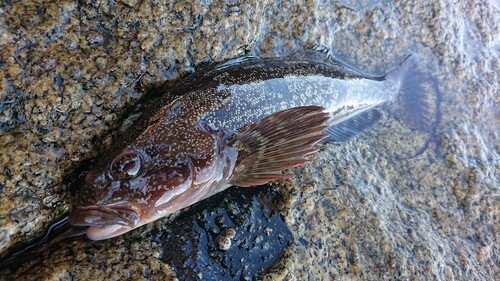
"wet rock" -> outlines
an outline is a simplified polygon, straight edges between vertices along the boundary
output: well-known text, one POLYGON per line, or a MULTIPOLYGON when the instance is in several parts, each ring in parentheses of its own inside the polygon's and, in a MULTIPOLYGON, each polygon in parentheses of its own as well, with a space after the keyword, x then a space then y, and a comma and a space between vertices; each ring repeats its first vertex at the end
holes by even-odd
POLYGON ((174 221, 158 234, 163 248, 162 260, 172 266, 179 279, 184 280, 252 280, 261 275, 279 259, 293 237, 284 222, 281 214, 276 208, 281 197, 278 192, 272 191, 270 186, 248 188, 232 188, 227 191, 210 198, 177 217, 174 221))
MULTIPOLYGON (((494 127, 498 118, 498 13, 494 1, 395 1, 173 1, 82 1, 3 1, 0 10, 0 198, 0 251, 3 256, 14 244, 37 236, 70 207, 69 191, 59 183, 83 160, 97 155, 105 146, 96 145, 119 128, 124 112, 146 94, 145 89, 162 87, 199 68, 201 64, 216 62, 246 54, 281 56, 315 44, 329 46, 337 57, 370 73, 379 74, 396 65, 409 53, 417 53, 439 83, 439 90, 442 94, 441 119, 427 150, 414 158, 398 159, 402 152, 413 152, 427 140, 426 136, 411 130, 390 116, 372 130, 347 143, 324 146, 311 165, 293 171, 295 182, 284 192, 287 225, 295 238, 276 266, 284 270, 265 276, 276 280, 387 279, 447 279, 500 280, 500 270, 498 262, 500 225, 498 129, 494 127)), ((165 221, 158 221, 116 239, 100 242, 78 241, 60 245, 61 249, 40 254, 41 264, 26 264, 24 279, 172 279, 175 275, 168 266, 163 242, 155 242, 154 233, 176 241, 165 229, 165 221)), ((233 225, 220 225, 217 233, 194 234, 177 227, 192 237, 206 237, 218 258, 238 249, 238 243, 265 243, 265 236, 243 237, 235 221, 233 225), (236 230, 233 238, 220 234, 231 228, 236 230)), ((200 269, 192 265, 180 273, 197 274, 200 269)), ((188 259, 179 249, 177 268, 188 259)), ((263 234, 276 235, 275 228, 262 228, 263 234)), ((214 219, 216 225, 227 222, 226 216, 214 219)))
POLYGON ((0 97, 0 133, 15 128, 21 124, 25 121, 24 101, 25 97, 21 89, 10 84, 5 85, 6 89, 0 97))

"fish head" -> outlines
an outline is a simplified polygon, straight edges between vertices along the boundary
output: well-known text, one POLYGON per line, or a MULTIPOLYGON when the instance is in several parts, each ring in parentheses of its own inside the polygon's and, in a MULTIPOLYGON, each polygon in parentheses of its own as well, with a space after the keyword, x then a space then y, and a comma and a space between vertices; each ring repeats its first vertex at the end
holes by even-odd
POLYGON ((100 159, 86 175, 73 198, 73 209, 69 216, 69 223, 78 226, 89 226, 86 233, 91 240, 102 240, 123 234, 144 224, 157 219, 184 207, 178 197, 193 187, 196 167, 188 155, 181 153, 173 155, 167 155, 161 152, 147 153, 148 149, 128 147, 122 151, 100 159))
MULTIPOLYGON (((228 161, 221 160, 220 154, 228 154, 224 134, 199 121, 193 110, 185 106, 188 102, 181 100, 158 109, 147 111, 99 158, 98 157, 73 194, 73 208, 69 216, 69 222, 76 226, 88 226, 86 234, 90 239, 100 240, 118 236, 145 224, 173 213, 206 198, 221 179, 223 173, 229 173, 226 167, 228 161)), ((234 166, 235 151, 230 153, 234 166)))

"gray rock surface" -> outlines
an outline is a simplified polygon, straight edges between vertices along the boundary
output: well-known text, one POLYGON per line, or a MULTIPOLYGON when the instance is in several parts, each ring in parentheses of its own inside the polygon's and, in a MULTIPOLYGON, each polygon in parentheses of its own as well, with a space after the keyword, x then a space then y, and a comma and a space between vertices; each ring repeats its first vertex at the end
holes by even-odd
MULTIPOLYGON (((370 73, 381 73, 397 64, 409 53, 416 53, 439 83, 440 114, 435 137, 424 152, 414 157, 400 159, 409 151, 416 151, 425 144, 426 136, 411 130, 390 116, 370 131, 349 142, 323 146, 312 164, 293 170, 294 180, 275 187, 285 198, 283 215, 294 238, 286 253, 263 279, 310 280, 379 280, 389 278, 405 280, 499 280, 500 186, 498 66, 500 45, 498 38, 500 15, 498 4, 492 1, 401 1, 396 3, 371 1, 179 1, 130 1, 61 1, 57 4, 29 1, 0 3, 0 253, 6 253, 16 242, 28 240, 40 234, 54 220, 70 208, 69 193, 60 182, 84 160, 97 155, 120 125, 124 113, 151 89, 175 81, 203 64, 217 62, 246 53, 281 57, 305 46, 319 44, 331 48, 338 57, 370 73)), ((57 280, 61 279, 94 280, 122 278, 164 280, 175 276, 169 265, 161 259, 162 247, 153 235, 168 224, 165 218, 118 238, 100 242, 91 242, 83 239, 64 243, 37 259, 27 261, 17 273, 17 278, 57 280)))

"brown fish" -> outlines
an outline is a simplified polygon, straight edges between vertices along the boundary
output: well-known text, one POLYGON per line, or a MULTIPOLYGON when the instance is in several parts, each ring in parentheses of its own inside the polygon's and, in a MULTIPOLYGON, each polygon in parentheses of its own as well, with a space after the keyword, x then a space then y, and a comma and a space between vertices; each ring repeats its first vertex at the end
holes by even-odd
POLYGON ((160 100, 141 116, 88 173, 74 200, 74 207, 69 217, 70 224, 89 227, 86 233, 90 239, 99 240, 120 235, 147 223, 163 217, 204 199, 233 185, 245 187, 291 177, 282 173, 283 170, 301 165, 309 161, 305 156, 318 150, 313 146, 325 137, 330 141, 343 141, 370 127, 381 117, 381 110, 398 108, 399 116, 417 128, 426 130, 430 123, 429 111, 420 97, 423 93, 418 74, 411 70, 415 65, 415 58, 411 57, 394 70, 381 77, 368 76, 326 56, 320 55, 304 58, 264 58, 246 57, 233 60, 187 78, 168 92, 182 96, 170 103, 160 100), (409 82, 414 88, 405 87, 409 82))

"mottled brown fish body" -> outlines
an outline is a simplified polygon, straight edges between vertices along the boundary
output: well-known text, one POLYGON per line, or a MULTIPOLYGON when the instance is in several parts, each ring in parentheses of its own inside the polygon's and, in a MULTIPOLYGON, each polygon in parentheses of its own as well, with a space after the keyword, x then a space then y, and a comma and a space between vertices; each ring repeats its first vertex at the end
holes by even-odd
POLYGON ((169 92, 181 97, 167 104, 164 97, 149 108, 95 165, 85 178, 85 182, 75 197, 74 208, 69 219, 72 224, 90 226, 87 232, 89 238, 99 240, 122 234, 144 224, 175 212, 225 189, 232 185, 249 186, 290 177, 282 174, 283 170, 300 165, 308 161, 305 156, 317 150, 312 146, 328 135, 339 139, 350 135, 345 125, 357 118, 363 126, 367 127, 379 118, 380 107, 391 102, 397 96, 401 81, 400 69, 383 77, 368 77, 338 62, 311 58, 250 58, 246 57, 228 62, 187 78, 169 92))

